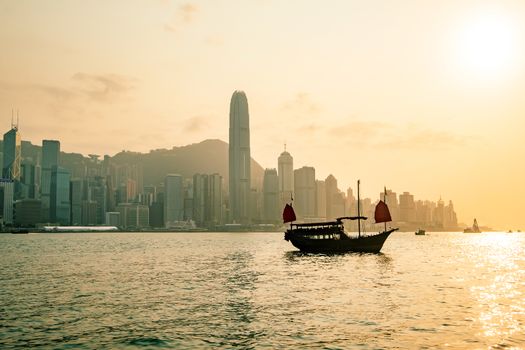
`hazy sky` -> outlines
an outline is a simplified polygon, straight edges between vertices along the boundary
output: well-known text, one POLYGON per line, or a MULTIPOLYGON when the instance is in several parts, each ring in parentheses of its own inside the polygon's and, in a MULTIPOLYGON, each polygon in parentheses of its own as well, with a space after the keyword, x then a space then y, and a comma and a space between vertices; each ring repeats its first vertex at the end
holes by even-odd
POLYGON ((42 139, 60 139, 63 151, 112 155, 121 150, 145 151, 194 143, 211 137, 228 141, 228 112, 230 96, 236 89, 245 91, 249 100, 252 156, 264 167, 275 167, 285 141, 297 167, 314 165, 319 179, 333 173, 343 190, 360 178, 364 195, 376 198, 384 185, 398 192, 409 191, 418 199, 452 199, 462 221, 470 224, 475 216, 481 224, 525 230, 520 204, 525 195, 525 1, 290 1, 255 0, 251 1, 46 1, 0 0, 0 124, 6 132, 9 128, 12 108, 19 109, 21 137, 38 145, 42 139))

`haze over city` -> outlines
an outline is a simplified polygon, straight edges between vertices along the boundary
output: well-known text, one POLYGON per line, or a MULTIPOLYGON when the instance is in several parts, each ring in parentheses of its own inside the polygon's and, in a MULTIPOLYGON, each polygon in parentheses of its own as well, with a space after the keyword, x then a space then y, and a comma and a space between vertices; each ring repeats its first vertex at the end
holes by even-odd
POLYGON ((12 109, 19 110, 22 139, 39 145, 42 139, 59 139, 64 152, 114 154, 124 149, 143 152, 215 139, 228 140, 229 100, 234 89, 246 91, 250 110, 251 154, 263 167, 274 168, 285 144, 294 157, 294 167, 315 166, 319 179, 333 173, 343 188, 353 185, 361 177, 363 193, 374 197, 384 186, 413 193, 416 197, 436 200, 440 197, 453 199, 460 221, 470 223, 475 216, 482 224, 515 229, 522 226, 517 200, 525 196, 523 154, 525 147, 523 139, 525 104, 525 3, 518 1, 446 1, 430 4, 413 1, 389 2, 359 2, 335 1, 323 6, 320 2, 231 1, 227 7, 213 1, 100 2, 60 1, 53 2, 7 1, 0 2, 0 49, 3 57, 0 67, 0 122, 4 131, 10 126, 12 109))

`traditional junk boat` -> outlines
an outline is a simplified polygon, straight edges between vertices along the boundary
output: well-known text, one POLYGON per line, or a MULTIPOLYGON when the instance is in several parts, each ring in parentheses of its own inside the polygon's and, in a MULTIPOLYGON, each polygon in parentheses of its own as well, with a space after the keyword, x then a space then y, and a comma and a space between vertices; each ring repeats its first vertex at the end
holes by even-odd
POLYGON ((475 218, 472 227, 469 227, 464 229, 464 233, 481 233, 481 230, 480 230, 476 219, 475 218))
POLYGON ((357 184, 358 206, 358 211, 357 216, 351 217, 339 217, 335 221, 314 223, 294 224, 296 216, 292 206, 286 203, 283 213, 283 219, 284 223, 291 223, 290 229, 285 232, 285 240, 290 242, 297 248, 304 252, 317 253, 333 253, 356 252, 379 253, 384 243, 391 233, 399 229, 397 228, 391 228, 387 230, 386 223, 392 221, 391 216, 385 201, 380 200, 375 209, 375 219, 376 223, 385 223, 384 231, 374 234, 366 235, 361 232, 361 220, 368 219, 360 214, 359 180, 357 184), (357 236, 351 236, 345 232, 344 227, 343 220, 357 220, 358 226, 358 231, 357 236))

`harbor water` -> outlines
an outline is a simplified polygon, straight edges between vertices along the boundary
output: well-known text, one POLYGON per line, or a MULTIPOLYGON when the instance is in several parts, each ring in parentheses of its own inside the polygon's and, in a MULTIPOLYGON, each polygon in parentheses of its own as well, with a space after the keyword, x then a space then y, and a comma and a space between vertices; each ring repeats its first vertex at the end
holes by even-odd
POLYGON ((506 348, 525 348, 525 233, 429 233, 425 236, 396 232, 386 241, 381 254, 311 255, 300 253, 278 233, 101 233, 0 235, 0 348, 107 349, 173 348, 178 349, 216 348, 233 349, 309 349, 506 348))

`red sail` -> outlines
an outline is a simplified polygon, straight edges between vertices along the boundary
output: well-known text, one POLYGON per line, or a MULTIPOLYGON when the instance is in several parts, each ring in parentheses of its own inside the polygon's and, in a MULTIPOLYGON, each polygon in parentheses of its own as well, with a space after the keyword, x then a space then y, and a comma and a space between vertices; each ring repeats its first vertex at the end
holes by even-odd
POLYGON ((375 209, 375 219, 376 223, 379 223, 388 222, 392 221, 390 213, 386 203, 380 200, 375 209))
POLYGON ((288 204, 287 203, 283 211, 283 222, 285 223, 292 222, 296 220, 296 216, 292 206, 288 204))

